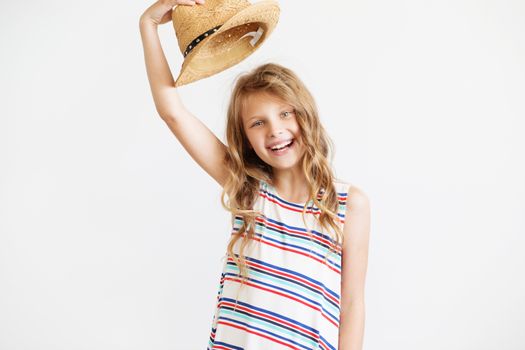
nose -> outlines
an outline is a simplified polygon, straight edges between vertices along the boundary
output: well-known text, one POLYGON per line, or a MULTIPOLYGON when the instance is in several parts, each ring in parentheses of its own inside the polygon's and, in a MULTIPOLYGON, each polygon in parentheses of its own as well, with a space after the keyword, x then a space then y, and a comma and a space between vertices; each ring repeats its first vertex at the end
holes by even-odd
POLYGON ((271 136, 272 138, 277 137, 279 137, 280 134, 283 134, 283 131, 281 130, 275 130, 274 132, 272 128, 271 136))
POLYGON ((281 122, 279 121, 271 121, 270 124, 270 137, 279 137, 279 135, 283 134, 283 127, 281 122))

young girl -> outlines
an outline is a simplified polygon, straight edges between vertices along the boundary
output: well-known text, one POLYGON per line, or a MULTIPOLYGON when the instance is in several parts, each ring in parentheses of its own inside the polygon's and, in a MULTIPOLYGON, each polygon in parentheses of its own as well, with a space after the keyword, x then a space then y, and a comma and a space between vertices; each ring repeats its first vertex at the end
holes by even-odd
POLYGON ((180 99, 159 41, 157 26, 171 20, 171 11, 174 5, 201 5, 205 0, 161 0, 149 7, 141 17, 140 27, 149 82, 158 113, 193 159, 223 187, 221 203, 232 215, 232 231, 220 280, 208 349, 236 349, 259 350, 284 349, 328 349, 361 350, 363 341, 365 312, 364 301, 364 286, 367 267, 370 218, 369 200, 360 188, 334 177, 329 161, 332 146, 320 121, 313 97, 293 71, 276 64, 265 64, 240 77, 233 90, 227 114, 226 146, 198 119, 186 109, 180 99))

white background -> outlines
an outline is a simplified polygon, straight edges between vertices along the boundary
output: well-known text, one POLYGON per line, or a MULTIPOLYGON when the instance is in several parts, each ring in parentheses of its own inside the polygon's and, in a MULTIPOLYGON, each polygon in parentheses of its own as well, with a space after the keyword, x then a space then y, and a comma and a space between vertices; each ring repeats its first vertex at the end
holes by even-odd
MULTIPOLYGON (((281 1, 282 15, 274 32, 256 53, 238 65, 211 78, 180 88, 186 106, 224 141, 225 113, 233 80, 239 73, 266 62, 277 62, 295 70, 315 95, 323 122, 336 146, 335 175, 362 188, 372 200, 372 223, 366 291, 365 350, 492 350, 524 350, 525 298, 524 272, 525 262, 525 102, 525 6, 523 0, 374 1, 281 1)), ((0 350, 147 349, 206 349, 223 255, 229 235, 229 214, 219 205, 221 187, 192 160, 156 113, 147 78, 138 24, 139 17, 151 3, 139 1, 54 1, 1 2, 0 14, 0 350)), ((160 38, 175 78, 182 61, 171 22, 159 27, 160 38)))

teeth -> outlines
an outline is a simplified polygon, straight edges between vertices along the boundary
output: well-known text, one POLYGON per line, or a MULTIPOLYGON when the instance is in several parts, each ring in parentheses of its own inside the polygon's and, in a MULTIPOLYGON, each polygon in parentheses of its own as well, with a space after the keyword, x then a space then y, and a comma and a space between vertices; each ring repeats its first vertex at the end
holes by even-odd
POLYGON ((290 143, 291 145, 291 141, 285 143, 283 143, 279 145, 275 146, 270 149, 275 150, 281 149, 289 145, 290 143))

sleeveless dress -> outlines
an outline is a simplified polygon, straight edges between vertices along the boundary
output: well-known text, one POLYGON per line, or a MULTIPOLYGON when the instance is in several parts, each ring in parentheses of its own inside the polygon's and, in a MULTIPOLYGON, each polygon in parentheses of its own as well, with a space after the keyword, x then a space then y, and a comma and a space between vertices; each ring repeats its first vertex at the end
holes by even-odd
MULTIPOLYGON (((314 216, 319 216, 320 211, 310 200, 305 215, 306 227, 302 219, 303 203, 294 203, 281 198, 273 186, 265 181, 259 181, 259 194, 253 208, 264 214, 256 219, 255 236, 245 248, 244 252, 249 269, 249 280, 239 289, 240 284, 239 271, 232 258, 226 254, 218 288, 216 305, 207 350, 231 349, 242 350, 315 349, 337 349, 339 334, 341 275, 341 250, 338 246, 338 253, 328 252, 328 247, 335 243, 333 230, 330 226, 331 236, 322 231, 314 216), (313 235, 311 240, 306 228, 311 230, 313 235)), ((338 216, 341 229, 344 223, 347 197, 350 184, 339 180, 334 180, 339 202, 338 216)), ((234 221, 232 234, 242 226, 242 217, 237 216, 234 221)), ((233 251, 238 256, 240 240, 235 243, 233 251)))

